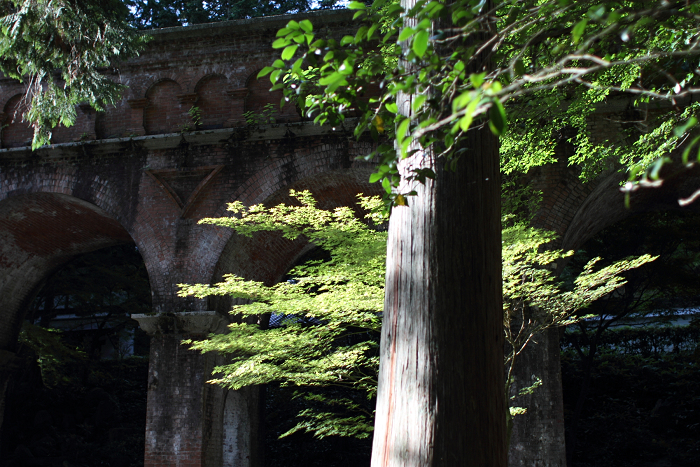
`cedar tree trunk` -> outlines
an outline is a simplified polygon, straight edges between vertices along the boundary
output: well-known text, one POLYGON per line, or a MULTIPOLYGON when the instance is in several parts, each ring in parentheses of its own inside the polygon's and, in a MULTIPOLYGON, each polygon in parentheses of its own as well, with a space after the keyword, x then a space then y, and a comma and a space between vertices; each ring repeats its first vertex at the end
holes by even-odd
POLYGON ((409 206, 394 206, 389 225, 385 306, 381 342, 381 357, 372 461, 372 467, 423 466, 453 466, 498 467, 506 465, 506 414, 503 355, 504 349, 501 272, 500 186, 498 142, 488 129, 472 130, 466 144, 468 150, 459 160, 455 171, 446 171, 443 160, 435 160, 429 150, 419 152, 399 164, 403 175, 412 168, 432 167, 437 178, 409 187, 405 182, 400 191, 416 190, 418 195, 408 197, 409 206))

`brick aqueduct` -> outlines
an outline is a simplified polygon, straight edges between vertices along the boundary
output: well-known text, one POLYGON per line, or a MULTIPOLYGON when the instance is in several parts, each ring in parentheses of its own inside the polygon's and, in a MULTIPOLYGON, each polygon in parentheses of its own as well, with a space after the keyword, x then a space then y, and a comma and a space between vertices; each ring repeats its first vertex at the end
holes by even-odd
MULTIPOLYGON (((81 106, 76 126, 55 130, 50 147, 30 151, 31 129, 20 119, 22 85, 9 79, 0 79, 0 116, 3 120, 0 155, 0 389, 3 393, 13 365, 18 333, 28 302, 47 276, 77 255, 120 243, 136 243, 146 264, 152 289, 154 313, 136 318, 151 338, 145 466, 259 466, 258 390, 225 391, 204 383, 217 358, 187 351, 178 344, 184 336, 201 335, 224 328, 230 303, 211 300, 177 298, 177 283, 212 283, 228 272, 270 283, 278 281, 305 249, 304 242, 290 242, 273 235, 239 238, 226 229, 197 225, 198 218, 224 216, 226 203, 239 200, 246 204, 284 202, 290 188, 311 189, 323 207, 351 205, 359 192, 376 193, 378 188, 367 183, 371 167, 354 159, 372 149, 370 142, 357 142, 345 129, 317 127, 301 119, 292 105, 283 108, 276 124, 253 128, 244 126, 244 111, 258 112, 268 103, 278 104, 282 95, 269 92, 269 81, 255 79, 258 70, 272 62, 278 52, 270 48, 271 38, 290 18, 275 17, 153 31, 147 51, 112 71, 114 80, 128 86, 120 103, 99 114, 81 106), (195 104, 201 111, 201 121, 195 130, 188 111, 195 104)), ((612 172, 582 186, 575 170, 564 162, 542 168, 529 178, 544 191, 544 201, 535 223, 559 232, 564 247, 576 247, 600 229, 627 216, 618 188, 618 176, 612 172)), ((636 209, 677 207, 677 198, 691 194, 698 185, 696 177, 686 176, 667 182, 665 190, 639 194, 633 202, 636 209)), ((316 28, 332 28, 335 32, 351 27, 348 11, 310 14, 316 28)), ((563 426, 561 406, 537 408, 548 429, 563 426)), ((610 137, 611 119, 602 112, 596 124, 610 137)), ((560 388, 555 380, 543 388, 554 401, 560 388)), ((543 365, 559 365, 557 351, 543 365)), ((571 149, 561 143, 561 156, 571 149)), ((535 426, 524 428, 534 438, 535 426)))

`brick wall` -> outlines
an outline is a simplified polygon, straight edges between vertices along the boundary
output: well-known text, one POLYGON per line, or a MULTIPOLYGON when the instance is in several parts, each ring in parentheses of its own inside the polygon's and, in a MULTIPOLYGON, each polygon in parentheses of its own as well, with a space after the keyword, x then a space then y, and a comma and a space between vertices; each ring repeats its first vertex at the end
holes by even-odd
MULTIPOLYGON (((110 75, 113 80, 128 87, 121 100, 98 114, 85 106, 76 109, 77 117, 76 124, 69 128, 61 126, 53 131, 51 142, 55 144, 86 140, 113 138, 137 135, 175 133, 195 126, 187 112, 195 105, 201 112, 201 130, 244 125, 244 111, 260 113, 267 103, 275 105, 277 122, 293 122, 301 119, 294 105, 286 105, 280 110, 281 91, 269 92, 271 85, 268 78, 256 79, 257 72, 279 56, 279 51, 270 47, 277 30, 284 26, 288 20, 282 17, 240 21, 152 31, 150 44, 142 54, 122 65, 110 75)), ((25 146, 31 138, 31 132, 21 119, 9 118, 16 110, 23 87, 8 79, 0 79, 0 106, 10 124, 1 134, 2 148, 25 146)), ((350 31, 348 12, 323 12, 310 15, 318 30, 331 28, 337 36, 350 31)))
MULTIPOLYGON (((135 242, 145 261, 152 287, 154 311, 164 315, 215 309, 225 314, 231 304, 177 298, 177 283, 210 282, 231 271, 272 283, 281 277, 306 247, 302 241, 290 242, 273 233, 242 240, 227 229, 196 224, 199 218, 226 215, 225 204, 232 201, 277 203, 287 200, 289 188, 313 190, 324 208, 355 203, 357 192, 377 193, 380 187, 368 184, 370 167, 353 159, 371 148, 371 142, 350 143, 346 134, 305 124, 275 125, 242 134, 233 129, 203 131, 185 138, 181 135, 158 135, 95 143, 78 143, 41 149, 36 152, 17 148, 0 151, 0 237, 0 344, 2 349, 12 351, 26 301, 42 279, 75 255, 118 242, 135 242)), ((153 334, 152 374, 159 382, 149 392, 146 465, 220 465, 225 442, 224 407, 225 393, 200 382, 210 371, 214 362, 177 346, 184 334, 168 328, 153 334)), ((239 418, 243 426, 254 427, 256 411, 246 406, 232 409, 229 402, 229 413, 250 413, 250 419, 239 418)), ((254 405, 255 395, 230 398, 254 405)), ((254 450, 257 440, 250 437, 245 445, 254 450)), ((228 457, 239 455, 229 449, 228 457)))

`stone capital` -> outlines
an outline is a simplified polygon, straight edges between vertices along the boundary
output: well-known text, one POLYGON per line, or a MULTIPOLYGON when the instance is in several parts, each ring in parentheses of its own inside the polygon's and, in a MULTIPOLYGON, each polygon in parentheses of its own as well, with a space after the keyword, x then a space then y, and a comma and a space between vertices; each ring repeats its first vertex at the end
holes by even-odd
POLYGON ((142 329, 150 336, 168 334, 206 334, 219 332, 223 332, 226 328, 227 321, 225 317, 214 311, 194 311, 190 312, 163 313, 143 314, 132 314, 131 318, 137 321, 142 329))

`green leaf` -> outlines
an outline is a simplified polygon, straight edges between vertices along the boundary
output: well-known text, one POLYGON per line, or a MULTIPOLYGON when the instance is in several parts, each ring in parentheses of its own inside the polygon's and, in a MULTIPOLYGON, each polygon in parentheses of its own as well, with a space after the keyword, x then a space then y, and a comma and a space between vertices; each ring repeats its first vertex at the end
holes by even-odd
POLYGON ((369 183, 374 183, 378 181, 382 178, 383 174, 381 173, 372 173, 369 178, 369 183))
POLYGON ((691 128, 695 126, 698 122, 697 118, 693 117, 689 119, 682 125, 675 127, 673 131, 675 136, 677 137, 681 137, 691 128))
POLYGON ((272 84, 275 84, 283 70, 279 69, 277 69, 270 74, 270 80, 272 84))
POLYGON ((494 99, 493 104, 489 110, 489 125, 491 130, 495 135, 500 136, 505 130, 507 121, 506 120, 506 113, 504 108, 499 99, 494 99))
POLYGON ((354 40, 355 40, 354 36, 345 35, 341 40, 339 45, 344 46, 352 44, 353 44, 354 40))
POLYGON ((400 144, 406 138, 408 130, 410 123, 410 118, 406 118, 401 121, 402 122, 398 125, 396 133, 396 137, 400 144))
POLYGON ((583 19, 577 23, 572 30, 572 34, 574 44, 578 43, 584 32, 588 21, 587 19, 583 19))
POLYGON ((514 68, 515 76, 521 76, 525 74, 525 68, 522 60, 518 59, 514 64, 514 68))
POLYGON ((399 35, 398 40, 400 42, 404 41, 408 39, 413 36, 416 32, 413 28, 409 27, 405 27, 407 28, 402 29, 399 35))
MULTIPOLYGON (((683 163, 686 164, 688 163, 690 151, 692 150, 692 148, 700 142, 700 136, 697 136, 689 143, 683 153, 682 158, 683 163)), ((699 157, 700 155, 700 149, 699 151, 699 157)))
POLYGON ((367 26, 361 26, 358 30, 355 36, 354 41, 355 43, 359 43, 364 39, 367 32, 368 28, 367 26))
POLYGON ((474 98, 468 105, 465 111, 465 115, 460 119, 459 124, 461 130, 465 132, 469 129, 473 120, 473 114, 478 106, 479 100, 474 98))
POLYGON ((389 177, 384 177, 382 180, 382 185, 386 193, 391 193, 391 185, 389 177))
POLYGON ((264 76, 265 76, 275 70, 275 68, 270 66, 266 67, 265 67, 258 73, 257 77, 258 79, 264 76))
POLYGON ((310 20, 306 19, 302 20, 299 24, 302 30, 308 33, 312 32, 313 30, 313 26, 310 20))
POLYGON ((379 27, 381 25, 378 23, 374 23, 369 29, 367 33, 367 39, 370 40, 371 40, 374 34, 379 27))
POLYGON ((367 7, 365 3, 357 1, 352 1, 348 4, 347 8, 351 10, 365 10, 367 7))
POLYGON ((474 74, 470 74, 469 79, 470 82, 475 89, 480 87, 483 84, 486 73, 484 72, 482 73, 474 74))
POLYGON ((455 113, 463 108, 469 104, 472 100, 476 100, 476 96, 474 91, 465 91, 455 98, 452 103, 453 113, 455 113))
POLYGON ((449 148, 450 147, 454 144, 455 140, 453 136, 453 135, 449 134, 446 134, 444 138, 444 142, 445 146, 449 148))
POLYGON ((659 180, 660 171, 665 163, 671 162, 671 159, 667 157, 663 157, 658 159, 653 163, 649 172, 649 178, 653 180, 659 180))
POLYGON ((405 159, 409 155, 408 150, 410 145, 412 141, 412 137, 409 135, 401 144, 400 151, 400 155, 401 159, 405 159))
POLYGON ((291 45, 286 47, 283 51, 280 57, 284 60, 289 60, 293 57, 297 50, 299 46, 297 45, 291 45))
POLYGON ((396 103, 387 103, 385 106, 386 109, 390 112, 396 114, 398 111, 398 107, 396 103))
POLYGON ((335 72, 323 77, 319 80, 319 84, 327 87, 326 91, 330 93, 334 92, 338 87, 347 83, 344 75, 338 72, 335 72))
POLYGON ((282 37, 277 39, 273 42, 272 47, 276 49, 285 47, 290 44, 291 40, 287 37, 282 37))
POLYGON ((426 100, 427 98, 428 97, 424 94, 418 94, 420 95, 416 95, 413 97, 412 108, 413 112, 417 112, 426 100))
POLYGON ((428 47, 428 43, 429 35, 427 30, 420 30, 416 35, 413 42, 412 48, 415 53, 421 58, 423 57, 428 47))

